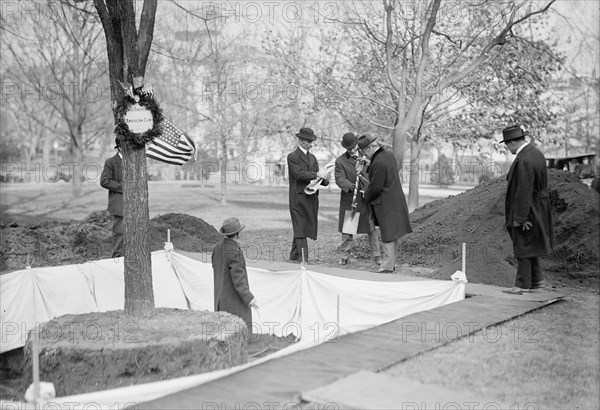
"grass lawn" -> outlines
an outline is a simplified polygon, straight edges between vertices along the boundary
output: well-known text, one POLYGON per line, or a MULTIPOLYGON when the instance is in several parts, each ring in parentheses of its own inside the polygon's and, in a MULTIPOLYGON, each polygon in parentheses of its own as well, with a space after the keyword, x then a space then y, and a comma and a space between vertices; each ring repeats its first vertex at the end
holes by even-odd
MULTIPOLYGON (((600 372, 599 342, 600 330, 599 321, 600 297, 595 293, 573 293, 561 301, 449 344, 430 352, 414 357, 385 370, 387 375, 408 377, 419 381, 472 392, 513 404, 511 409, 600 409, 600 392, 599 388, 600 372)), ((485 404, 481 403, 477 408, 485 408, 485 404)))

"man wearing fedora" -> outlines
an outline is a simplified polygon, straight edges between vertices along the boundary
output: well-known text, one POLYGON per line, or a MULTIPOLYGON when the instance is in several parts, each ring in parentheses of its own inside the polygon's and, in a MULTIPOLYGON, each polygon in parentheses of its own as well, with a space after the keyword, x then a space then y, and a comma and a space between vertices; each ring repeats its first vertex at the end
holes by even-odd
POLYGON ((329 185, 329 172, 324 170, 320 171, 316 157, 310 151, 312 144, 317 138, 312 129, 303 127, 296 135, 299 142, 298 148, 287 156, 287 162, 289 174, 289 206, 293 228, 293 237, 290 257, 291 261, 309 262, 307 238, 317 239, 318 222, 317 218, 319 203, 318 190, 310 196, 304 192, 307 185, 316 178, 323 178, 322 185, 329 185))
POLYGON ((358 140, 358 149, 371 161, 368 169, 369 183, 364 195, 364 199, 373 206, 375 225, 380 227, 382 244, 386 252, 381 266, 371 271, 381 273, 391 273, 395 270, 396 252, 399 238, 408 233, 412 232, 407 205, 399 177, 399 173, 394 154, 384 149, 376 142, 377 138, 369 135, 363 135, 358 140))
MULTIPOLYGON (((335 160, 335 181, 341 190, 338 231, 342 234, 342 243, 339 248, 344 254, 338 263, 344 265, 348 263, 353 246, 353 235, 342 232, 345 216, 345 212, 352 209, 352 203, 357 181, 357 174, 360 172, 364 180, 369 180, 366 176, 366 169, 361 161, 357 161, 357 138, 353 133, 349 132, 343 135, 341 144, 347 151, 335 160)), ((357 232, 359 234, 367 233, 373 260, 377 265, 381 265, 381 258, 378 240, 374 223, 372 216, 372 210, 368 203, 366 203, 359 193, 356 198, 356 210, 359 214, 359 218, 357 232)))
POLYGON ((252 316, 251 307, 258 309, 256 300, 250 290, 249 285, 244 255, 237 241, 240 233, 245 227, 236 217, 226 218, 219 232, 224 235, 224 240, 214 248, 212 255, 212 264, 214 276, 214 311, 225 311, 238 316, 244 320, 250 334, 252 329, 252 316))
POLYGON ((516 158, 511 166, 507 176, 507 187, 505 203, 505 225, 513 243, 514 256, 517 260, 517 273, 514 287, 503 291, 513 294, 522 294, 545 287, 545 283, 539 257, 550 253, 554 243, 552 217, 547 185, 547 173, 545 156, 534 146, 525 141, 525 136, 529 133, 520 126, 511 126, 502 130, 503 137, 502 141, 512 154, 516 154, 516 158))
POLYGON ((108 158, 105 162, 103 170, 101 174, 100 185, 104 188, 108 190, 108 210, 112 217, 113 250, 112 257, 117 258, 123 256, 123 198, 122 175, 122 155, 120 151, 120 144, 117 137, 115 141, 117 152, 113 157, 108 158))

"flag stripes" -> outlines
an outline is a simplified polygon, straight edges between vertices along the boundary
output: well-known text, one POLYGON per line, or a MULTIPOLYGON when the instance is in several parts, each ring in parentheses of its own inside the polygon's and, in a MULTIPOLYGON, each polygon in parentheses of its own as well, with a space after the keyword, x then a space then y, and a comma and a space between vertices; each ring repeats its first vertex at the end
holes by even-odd
POLYGON ((181 165, 188 161, 194 154, 196 148, 192 139, 187 135, 175 126, 172 122, 167 119, 163 119, 161 126, 161 135, 148 144, 146 151, 146 157, 170 164, 177 165, 181 165))

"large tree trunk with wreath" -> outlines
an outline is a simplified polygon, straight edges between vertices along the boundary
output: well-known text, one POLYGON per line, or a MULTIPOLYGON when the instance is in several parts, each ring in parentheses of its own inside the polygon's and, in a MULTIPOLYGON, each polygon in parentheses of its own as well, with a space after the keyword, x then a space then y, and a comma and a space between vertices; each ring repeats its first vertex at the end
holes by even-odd
MULTIPOLYGON (((148 228, 149 219, 147 173, 145 151, 142 147, 130 143, 125 139, 122 143, 123 167, 124 232, 124 269, 125 291, 125 313, 136 316, 148 316, 154 308, 154 301, 148 228)), ((125 98, 125 94, 118 81, 134 84, 133 78, 144 76, 147 61, 153 37, 157 0, 144 0, 138 31, 136 30, 134 0, 93 0, 102 23, 106 39, 109 66, 112 104, 114 114, 117 121, 116 106, 125 98)))

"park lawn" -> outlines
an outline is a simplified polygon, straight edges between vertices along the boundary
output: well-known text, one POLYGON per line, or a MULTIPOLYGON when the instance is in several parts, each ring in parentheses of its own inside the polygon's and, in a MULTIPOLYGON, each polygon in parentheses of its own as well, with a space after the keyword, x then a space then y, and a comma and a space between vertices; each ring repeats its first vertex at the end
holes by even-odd
MULTIPOLYGON (((465 390, 486 397, 495 398, 500 402, 511 403, 513 409, 600 409, 599 339, 600 335, 599 317, 600 299, 599 294, 582 292, 569 295, 563 300, 446 345, 433 351, 411 358, 384 371, 388 375, 409 378, 458 390, 465 390)), ((478 408, 485 408, 485 403, 480 403, 478 408)))

